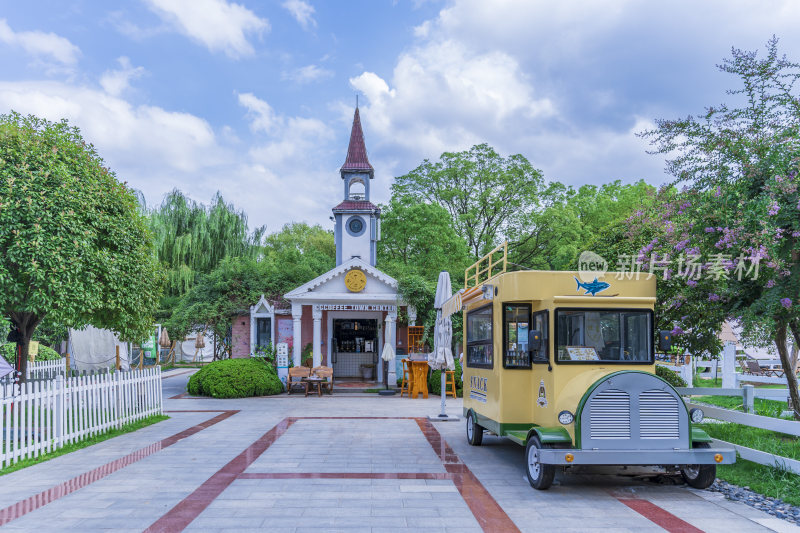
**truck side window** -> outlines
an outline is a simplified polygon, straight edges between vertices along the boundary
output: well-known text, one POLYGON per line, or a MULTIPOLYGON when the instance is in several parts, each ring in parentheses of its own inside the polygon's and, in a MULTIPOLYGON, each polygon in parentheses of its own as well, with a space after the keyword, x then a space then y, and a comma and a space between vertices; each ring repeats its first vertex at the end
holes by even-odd
POLYGON ((528 347, 528 334, 530 330, 531 310, 531 304, 515 304, 505 303, 503 307, 503 368, 531 368, 530 357, 528 347))
POLYGON ((488 305, 467 313, 467 332, 466 363, 468 367, 487 368, 493 368, 493 330, 492 326, 493 316, 493 312, 492 305, 488 305))
POLYGON ((547 310, 534 313, 532 321, 533 329, 540 331, 542 335, 542 340, 540 349, 532 353, 532 363, 549 363, 549 315, 547 310))

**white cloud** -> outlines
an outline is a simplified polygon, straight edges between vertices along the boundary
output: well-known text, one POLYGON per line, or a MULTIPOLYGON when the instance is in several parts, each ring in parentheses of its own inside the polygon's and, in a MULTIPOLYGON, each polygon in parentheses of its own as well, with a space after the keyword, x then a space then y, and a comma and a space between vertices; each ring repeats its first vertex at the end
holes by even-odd
POLYGON ((412 152, 429 157, 450 149, 463 149, 493 133, 517 130, 521 123, 550 117, 557 112, 549 98, 537 97, 518 64, 512 57, 502 52, 475 54, 463 43, 453 40, 428 42, 401 55, 393 72, 391 84, 374 73, 366 72, 350 80, 351 85, 367 97, 369 104, 363 115, 364 119, 377 134, 386 141, 403 145, 412 152))
POLYGON ((268 20, 260 17, 242 5, 221 0, 195 0, 188 2, 181 0, 145 0, 152 10, 186 36, 204 45, 212 52, 221 51, 234 59, 254 54, 255 50, 246 36, 253 33, 259 34, 270 29, 268 20))
POLYGON ((80 128, 85 140, 94 144, 121 180, 127 180, 146 192, 157 190, 161 193, 180 184, 173 181, 176 174, 197 172, 202 168, 218 163, 225 153, 218 145, 212 128, 205 120, 187 113, 173 112, 154 106, 136 106, 114 95, 94 89, 56 82, 0 82, 0 108, 14 110, 24 114, 32 114, 55 121, 65 118, 80 128))
POLYGON ((277 114, 268 103, 249 93, 237 94, 238 100, 252 121, 251 128, 258 133, 254 140, 241 140, 230 126, 221 126, 218 133, 203 117, 150 105, 136 105, 119 96, 100 89, 59 82, 0 82, 0 108, 36 115, 55 122, 64 118, 80 129, 85 140, 93 144, 120 180, 144 193, 150 205, 156 205, 167 192, 177 186, 196 201, 207 202, 218 189, 226 199, 247 212, 252 225, 268 224, 273 231, 292 219, 326 223, 332 206, 341 195, 341 182, 335 165, 329 166, 329 161, 343 159, 346 147, 336 146, 334 131, 319 119, 277 114))
POLYGON ((324 79, 332 77, 335 73, 332 71, 312 64, 286 72, 283 72, 281 76, 283 80, 287 80, 302 84, 320 81, 324 79))
POLYGON ((315 9, 308 3, 302 0, 287 0, 281 5, 286 9, 290 12, 290 13, 305 30, 307 30, 311 27, 316 27, 317 23, 313 16, 315 9))
POLYGON ((238 100, 239 104, 246 108, 248 112, 247 115, 250 120, 250 129, 254 132, 260 131, 269 132, 276 126, 277 118, 271 106, 265 101, 258 98, 251 93, 238 94, 238 100))
POLYGON ((107 93, 114 96, 118 96, 124 92, 129 88, 131 80, 139 78, 145 74, 146 70, 142 67, 133 67, 128 57, 122 56, 117 59, 120 68, 116 70, 108 70, 100 77, 100 84, 107 93))
POLYGON ((80 53, 80 49, 65 38, 53 33, 46 33, 39 31, 25 31, 17 32, 13 31, 4 19, 0 19, 0 42, 23 49, 26 53, 40 60, 53 61, 65 66, 71 66, 77 63, 80 53))

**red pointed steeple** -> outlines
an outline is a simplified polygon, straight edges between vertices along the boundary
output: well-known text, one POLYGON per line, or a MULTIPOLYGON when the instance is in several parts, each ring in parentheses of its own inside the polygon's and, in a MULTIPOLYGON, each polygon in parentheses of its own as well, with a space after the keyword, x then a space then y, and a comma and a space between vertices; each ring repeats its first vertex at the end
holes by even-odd
POLYGON ((343 171, 368 171, 372 177, 374 170, 368 160, 363 133, 360 120, 359 109, 356 108, 354 116, 350 139, 345 163, 340 170, 343 171))

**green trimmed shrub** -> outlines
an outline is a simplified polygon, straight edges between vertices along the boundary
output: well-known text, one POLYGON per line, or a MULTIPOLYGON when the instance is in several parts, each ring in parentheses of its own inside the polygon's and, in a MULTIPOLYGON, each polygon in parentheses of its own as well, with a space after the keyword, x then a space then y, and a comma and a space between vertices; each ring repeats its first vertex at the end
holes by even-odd
MULTIPOLYGON (((36 361, 55 360, 61 359, 61 355, 51 348, 40 344, 38 354, 35 358, 36 361)), ((7 343, 0 347, 0 352, 5 360, 12 364, 12 365, 16 363, 16 343, 7 343)))
POLYGON ((274 395, 283 392, 283 386, 274 367, 260 359, 229 359, 213 362, 205 366, 190 377, 187 388, 189 394, 209 396, 216 398, 238 398, 256 396, 274 395))
POLYGON ((667 368, 662 365, 656 365, 656 375, 666 381, 674 387, 687 387, 685 380, 680 377, 676 372, 667 368))
MULTIPOLYGON (((428 389, 431 394, 439 395, 441 391, 441 370, 435 370, 430 372, 429 371, 428 382, 428 389)), ((455 364, 455 378, 457 397, 463 397, 462 368, 460 363, 456 359, 455 364)))

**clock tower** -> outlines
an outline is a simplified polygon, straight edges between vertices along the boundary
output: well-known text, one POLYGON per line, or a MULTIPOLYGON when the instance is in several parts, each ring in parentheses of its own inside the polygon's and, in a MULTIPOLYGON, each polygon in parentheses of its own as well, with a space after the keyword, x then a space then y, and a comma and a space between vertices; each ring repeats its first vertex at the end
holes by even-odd
POLYGON ((336 264, 338 266, 356 256, 374 267, 376 263, 376 244, 380 237, 380 209, 370 202, 370 182, 374 177, 374 170, 368 160, 358 107, 356 107, 346 159, 340 170, 344 194, 343 201, 333 208, 335 226, 336 264))

